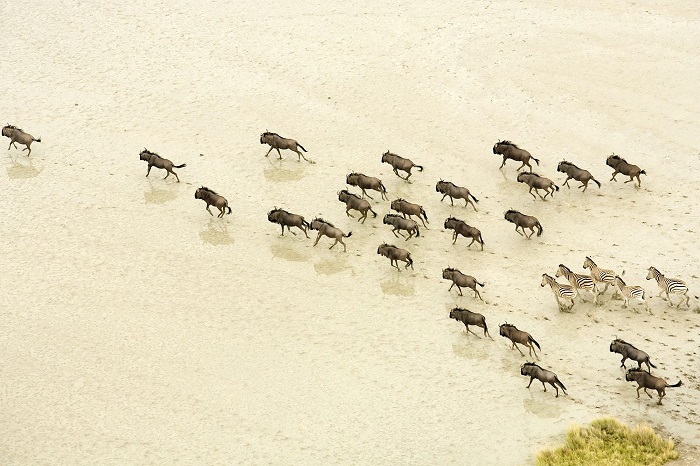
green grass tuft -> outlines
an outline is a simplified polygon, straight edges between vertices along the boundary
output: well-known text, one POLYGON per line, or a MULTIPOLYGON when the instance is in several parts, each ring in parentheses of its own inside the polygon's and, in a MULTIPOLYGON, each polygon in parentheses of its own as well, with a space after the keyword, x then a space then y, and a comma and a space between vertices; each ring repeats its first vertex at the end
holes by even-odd
POLYGON ((640 465, 657 466, 678 458, 678 454, 675 450, 673 440, 664 440, 650 428, 645 426, 638 426, 632 429, 612 418, 602 418, 593 421, 589 427, 574 426, 569 429, 564 446, 554 450, 544 450, 537 455, 536 464, 540 466, 584 466, 588 465, 625 466, 636 466, 640 465))

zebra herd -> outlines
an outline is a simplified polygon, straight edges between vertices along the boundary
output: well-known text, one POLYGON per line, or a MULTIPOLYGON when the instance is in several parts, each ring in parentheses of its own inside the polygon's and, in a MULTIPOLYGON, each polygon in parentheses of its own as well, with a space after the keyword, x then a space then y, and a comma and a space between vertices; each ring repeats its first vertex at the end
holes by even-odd
MULTIPOLYGON (((582 268, 590 270, 590 275, 576 273, 563 264, 559 264, 554 276, 543 273, 541 287, 550 286, 560 310, 572 310, 577 296, 583 302, 582 290, 592 295, 594 304, 600 304, 600 298, 612 284, 614 290, 613 299, 619 295, 623 301, 623 307, 629 306, 631 300, 638 300, 651 313, 642 287, 626 285, 620 273, 598 267, 590 257, 586 257, 582 268), (563 276, 569 284, 560 283, 555 279, 563 276)), ((359 212, 358 222, 365 223, 369 212, 378 217, 366 197, 373 199, 365 190, 376 190, 388 201, 387 190, 380 179, 360 173, 351 173, 346 176, 346 184, 360 188, 361 196, 344 189, 338 192, 338 200, 345 204, 347 217, 352 217, 351 210, 359 212)), ((330 249, 340 242, 346 252, 346 245, 343 239, 351 236, 352 232, 345 233, 334 225, 320 218, 314 218, 310 223, 302 216, 275 207, 268 215, 268 221, 278 224, 293 234, 291 227, 299 228, 308 239, 308 230, 318 231, 314 247, 323 235, 335 240, 330 249)), ((383 223, 390 226, 395 237, 407 240, 420 236, 419 224, 410 217, 416 215, 425 228, 429 218, 423 207, 400 198, 390 202, 390 208, 399 214, 387 213, 383 218, 383 223)), ((493 153, 503 155, 502 169, 508 158, 522 163, 518 170, 528 166, 531 173, 520 173, 517 180, 530 186, 529 193, 536 199, 531 190, 545 189, 543 200, 560 189, 550 180, 533 173, 530 161, 541 162, 509 141, 498 141, 493 148, 493 153)), ((655 267, 648 268, 647 280, 655 279, 660 289, 659 295, 673 306, 671 295, 679 295, 678 308, 684 302, 690 308, 690 299, 688 285, 680 279, 667 278, 655 267)), ((459 235, 472 239, 467 248, 477 241, 483 251, 485 244, 480 230, 455 217, 448 217, 443 224, 445 230, 451 230, 454 245, 459 235)), ((516 232, 529 240, 537 230, 538 238, 544 230, 538 219, 511 209, 503 217, 516 225, 516 232), (530 229, 530 235, 525 234, 525 227, 530 229)), ((452 206, 455 199, 462 199, 476 211, 478 200, 468 189, 442 179, 436 183, 436 192, 443 195, 441 201, 449 196, 452 206)), ((275 148, 282 159, 280 149, 293 150, 301 158, 311 163, 299 150, 308 151, 295 140, 282 137, 275 133, 265 132, 260 135, 260 143, 270 145, 267 155, 275 148)), ((641 370, 641 361, 639 369, 629 369, 625 380, 638 382, 640 389, 654 388, 659 392, 659 405, 664 394, 663 389, 672 385, 641 370)), ((388 151, 382 154, 381 162, 390 164, 396 176, 409 183, 413 166, 422 172, 423 167, 388 151), (406 172, 402 177, 397 170, 406 172)), ((529 362, 521 366, 521 375, 530 376, 530 385, 535 378, 541 381, 546 392, 545 383, 549 383, 557 390, 567 390, 555 374, 529 362)), ((461 296, 463 287, 471 288, 479 299, 484 300, 476 287, 484 284, 454 268, 448 267, 442 271, 442 278, 453 281, 448 291, 456 285, 461 296)), ((219 209, 218 218, 231 213, 227 199, 212 190, 203 186, 195 192, 195 198, 206 201, 206 210, 212 215, 211 204, 219 209)), ((519 330, 512 324, 505 323, 499 326, 499 333, 513 342, 512 348, 518 349, 516 343, 526 345, 537 358, 533 345, 540 346, 530 334, 519 330)), ((390 258, 390 264, 400 271, 399 260, 412 269, 414 262, 409 251, 384 242, 377 249, 377 254, 390 258)), ((166 178, 172 173, 180 181, 173 168, 184 168, 186 164, 177 165, 153 152, 144 149, 139 155, 141 160, 148 162, 147 177, 153 167, 166 170, 166 178)), ((632 181, 647 173, 613 153, 605 162, 614 169, 612 181, 619 172, 630 177, 625 183, 632 181)), ((484 335, 489 336, 485 316, 465 309, 453 308, 448 318, 463 322, 469 334, 469 324, 484 328, 484 335)), ((588 171, 580 169, 571 163, 564 161, 559 163, 557 171, 567 174, 566 184, 571 178, 580 181, 584 192, 590 179, 601 185, 588 171)), ((32 141, 41 142, 13 126, 9 125, 2 129, 2 135, 10 138, 10 148, 17 142, 25 144, 28 151, 32 141)), ((634 354, 635 347, 617 339, 620 343, 611 346, 610 351, 617 352, 622 343, 630 347, 628 353, 634 354)))

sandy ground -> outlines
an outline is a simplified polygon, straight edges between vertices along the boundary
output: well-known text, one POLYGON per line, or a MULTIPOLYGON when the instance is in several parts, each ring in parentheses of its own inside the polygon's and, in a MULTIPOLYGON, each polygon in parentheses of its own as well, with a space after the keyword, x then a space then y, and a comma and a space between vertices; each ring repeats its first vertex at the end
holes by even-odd
POLYGON ((699 303, 677 310, 656 297, 649 301, 654 315, 625 309, 607 293, 603 305, 577 304, 572 313, 560 313, 549 289, 539 287, 542 275, 563 263, 580 273, 585 255, 656 295, 656 284, 645 279, 649 265, 687 281, 694 295, 700 294, 697 164, 700 160, 700 11, 687 1, 389 2, 207 2, 50 2, 4 3, 0 58, 4 88, 0 118, 42 138, 31 155, 2 147, 0 247, 0 384, 2 399, 0 454, 3 464, 527 464, 541 448, 560 443, 569 425, 609 414, 630 423, 645 422, 678 441, 683 464, 697 464, 700 458, 699 303), (384 241, 399 243, 381 221, 389 202, 374 200, 379 217, 358 225, 335 198, 350 170, 381 177, 390 195, 423 204, 431 223, 418 238, 400 244, 412 252, 416 270, 398 273, 375 250, 384 241), (564 188, 550 201, 533 200, 515 179, 517 162, 502 163, 490 150, 498 139, 511 139, 540 159, 539 174, 563 182, 555 167, 563 157, 591 171, 604 185, 586 191, 564 188), (657 374, 684 387, 669 390, 662 406, 636 394, 607 345, 619 336, 650 352, 657 374), (558 399, 518 373, 523 358, 497 333, 505 320, 531 333, 542 346, 540 364, 556 372, 569 391, 558 399), (316 248, 302 235, 284 235, 265 216, 275 205, 311 218, 321 215, 352 235, 345 254, 324 238, 316 248), (258 134, 267 129, 299 140, 316 164, 298 163, 295 154, 265 158, 258 134), (448 290, 440 272, 449 265, 485 281, 484 303, 448 290), (647 170, 641 188, 609 181, 612 171, 603 161, 614 152, 647 170), (486 315, 494 341, 469 335, 447 313, 456 304, 486 315), (434 185, 441 177, 467 187, 480 200, 478 212, 440 200, 434 185), (455 246, 441 223, 453 214, 482 230, 486 246, 483 253, 460 238, 455 246), (148 179, 138 153, 144 146, 188 167, 179 170, 181 184, 155 170, 148 179), (544 226, 543 237, 525 241, 501 216, 510 207, 538 217, 544 226), (192 194, 203 183, 229 198, 234 214, 217 221, 192 194), (388 149, 426 167, 406 184, 379 160, 388 149))

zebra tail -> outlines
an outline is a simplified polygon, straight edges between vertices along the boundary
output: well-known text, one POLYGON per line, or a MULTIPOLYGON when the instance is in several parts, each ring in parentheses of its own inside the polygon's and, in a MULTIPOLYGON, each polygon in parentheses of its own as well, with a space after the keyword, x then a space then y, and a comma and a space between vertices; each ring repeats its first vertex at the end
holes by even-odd
POLYGON ((537 235, 538 237, 542 235, 543 229, 540 223, 539 222, 535 225, 538 227, 538 231, 537 235))
POLYGON ((657 366, 656 366, 648 359, 647 361, 652 368, 657 368, 657 366))
POLYGON ((530 335, 528 339, 537 346, 537 348, 541 350, 541 348, 539 344, 536 340, 535 341, 530 335))
POLYGON ((477 198, 470 193, 469 192, 469 196, 477 203, 479 202, 477 198))
POLYGON ((297 146, 303 150, 304 152, 308 152, 301 144, 297 143, 297 146))

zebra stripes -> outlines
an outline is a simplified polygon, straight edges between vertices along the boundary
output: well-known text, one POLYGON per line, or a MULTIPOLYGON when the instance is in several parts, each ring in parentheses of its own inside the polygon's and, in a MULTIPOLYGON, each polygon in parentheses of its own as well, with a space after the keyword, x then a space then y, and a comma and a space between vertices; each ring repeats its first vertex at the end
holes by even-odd
POLYGON ((689 303, 690 297, 688 294, 689 289, 684 281, 677 279, 671 279, 667 278, 658 270, 652 266, 648 270, 646 280, 655 279, 661 290, 657 296, 664 298, 661 295, 665 293, 671 307, 674 305, 670 297, 670 293, 682 295, 676 307, 679 308, 683 300, 684 295, 687 307, 690 307, 689 303))
POLYGON ((581 299, 584 303, 585 301, 578 290, 585 290, 591 292, 594 296, 594 304, 597 304, 598 290, 594 280, 591 276, 574 273, 569 268, 560 263, 556 273, 556 277, 563 276, 568 280, 572 287, 576 289, 578 295, 581 299))
POLYGON ((616 276, 616 285, 620 292, 623 298, 624 302, 622 308, 627 307, 631 298, 634 298, 644 303, 646 309, 650 314, 652 313, 649 308, 648 303, 644 300, 645 292, 643 288, 639 286, 627 286, 620 276, 616 276))
POLYGON ((615 279, 617 275, 614 271, 606 269, 602 269, 597 266, 590 257, 587 256, 583 264, 583 269, 590 269, 592 278, 598 283, 605 284, 605 287, 600 294, 604 294, 611 284, 615 290, 613 298, 617 297, 618 292, 616 288, 616 284, 615 279))
POLYGON ((574 298, 577 294, 576 290, 570 285, 560 284, 552 277, 545 273, 542 276, 541 288, 548 284, 553 292, 561 311, 566 307, 561 303, 560 298, 569 300, 571 301, 571 305, 565 309, 569 310, 572 309, 574 305, 574 298))

